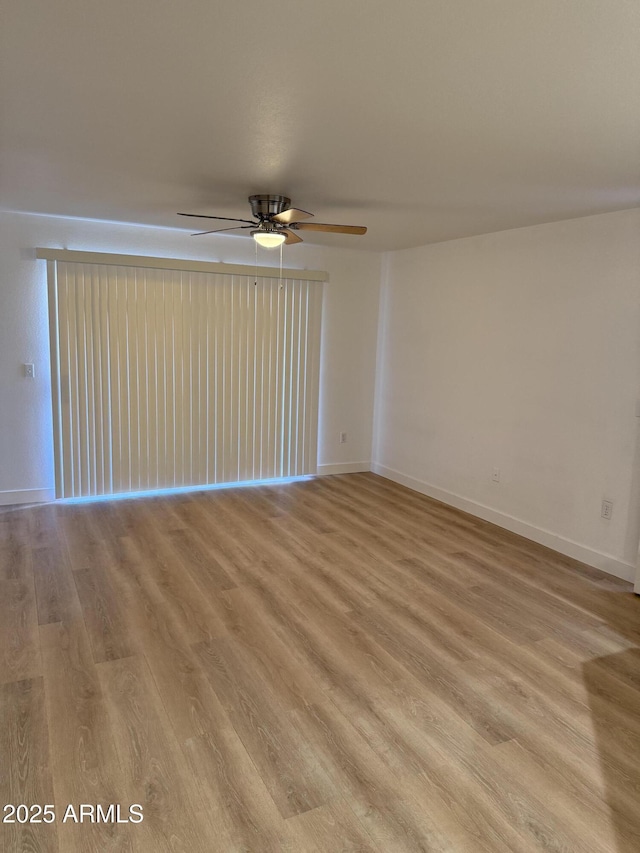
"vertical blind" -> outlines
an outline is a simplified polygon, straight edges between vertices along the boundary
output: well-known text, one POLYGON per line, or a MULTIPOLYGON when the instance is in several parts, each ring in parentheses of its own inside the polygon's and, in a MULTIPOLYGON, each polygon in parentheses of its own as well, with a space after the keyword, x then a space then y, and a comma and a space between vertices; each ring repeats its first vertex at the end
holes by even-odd
POLYGON ((78 497, 293 476, 315 472, 317 453, 318 385, 322 286, 316 281, 60 261, 49 264, 49 288, 57 497, 78 497))

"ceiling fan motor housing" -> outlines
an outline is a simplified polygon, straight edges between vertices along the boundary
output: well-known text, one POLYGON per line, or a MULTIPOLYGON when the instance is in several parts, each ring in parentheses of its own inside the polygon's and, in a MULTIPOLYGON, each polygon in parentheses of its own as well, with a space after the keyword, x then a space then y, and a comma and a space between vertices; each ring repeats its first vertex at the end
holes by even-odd
POLYGON ((259 194, 249 196, 249 202, 251 206, 253 216, 260 220, 268 220, 273 216, 291 207, 291 199, 281 195, 259 194))

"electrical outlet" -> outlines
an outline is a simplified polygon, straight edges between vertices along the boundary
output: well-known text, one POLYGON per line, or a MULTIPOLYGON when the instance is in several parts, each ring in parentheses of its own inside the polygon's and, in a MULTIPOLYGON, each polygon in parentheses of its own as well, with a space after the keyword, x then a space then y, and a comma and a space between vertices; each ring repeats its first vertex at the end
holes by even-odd
POLYGON ((33 363, 23 363, 24 376, 27 378, 35 378, 35 367, 33 363))
POLYGON ((493 468, 492 478, 493 482, 497 482, 496 483, 500 481, 500 469, 496 467, 493 468))
POLYGON ((603 500, 601 510, 601 517, 608 520, 612 517, 613 506, 613 502, 608 500, 603 500))
POLYGON ((340 444, 343 444, 347 442, 347 432, 343 432, 345 431, 339 433, 339 440, 340 444))

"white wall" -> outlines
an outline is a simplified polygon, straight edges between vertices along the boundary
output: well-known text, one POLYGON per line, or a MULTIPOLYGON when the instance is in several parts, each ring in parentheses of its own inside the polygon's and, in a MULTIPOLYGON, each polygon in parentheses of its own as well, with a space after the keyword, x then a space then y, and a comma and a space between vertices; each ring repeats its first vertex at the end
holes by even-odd
MULTIPOLYGON (((253 240, 228 236, 192 238, 184 231, 24 214, 0 213, 0 504, 49 498, 53 487, 46 274, 46 262, 34 259, 35 247, 50 247, 253 264, 255 256, 253 240), (35 362, 36 381, 22 377, 22 363, 35 362)), ((332 279, 324 287, 319 444, 319 464, 323 472, 369 468, 372 434, 380 255, 355 249, 329 248, 305 244, 284 248, 284 265, 290 268, 325 269, 332 279), (348 443, 340 445, 338 439, 339 431, 348 432, 348 443)), ((258 263, 277 267, 278 256, 261 249, 258 263)))
POLYGON ((447 242, 389 254, 386 258, 381 310, 374 455, 376 471, 630 580, 634 574, 640 522, 638 436, 640 418, 635 417, 636 401, 640 400, 640 210, 631 210, 447 242), (602 499, 615 501, 610 522, 600 517, 602 499), (500 468, 501 482, 492 482, 493 466, 500 468))

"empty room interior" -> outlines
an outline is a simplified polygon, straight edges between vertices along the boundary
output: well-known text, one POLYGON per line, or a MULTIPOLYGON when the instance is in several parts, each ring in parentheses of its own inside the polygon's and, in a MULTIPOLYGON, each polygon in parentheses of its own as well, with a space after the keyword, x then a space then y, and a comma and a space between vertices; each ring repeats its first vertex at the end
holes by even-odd
POLYGON ((640 840, 640 6, 628 0, 293 0, 289 2, 0 0, 0 849, 5 853, 347 853, 561 853, 639 853, 640 840))

